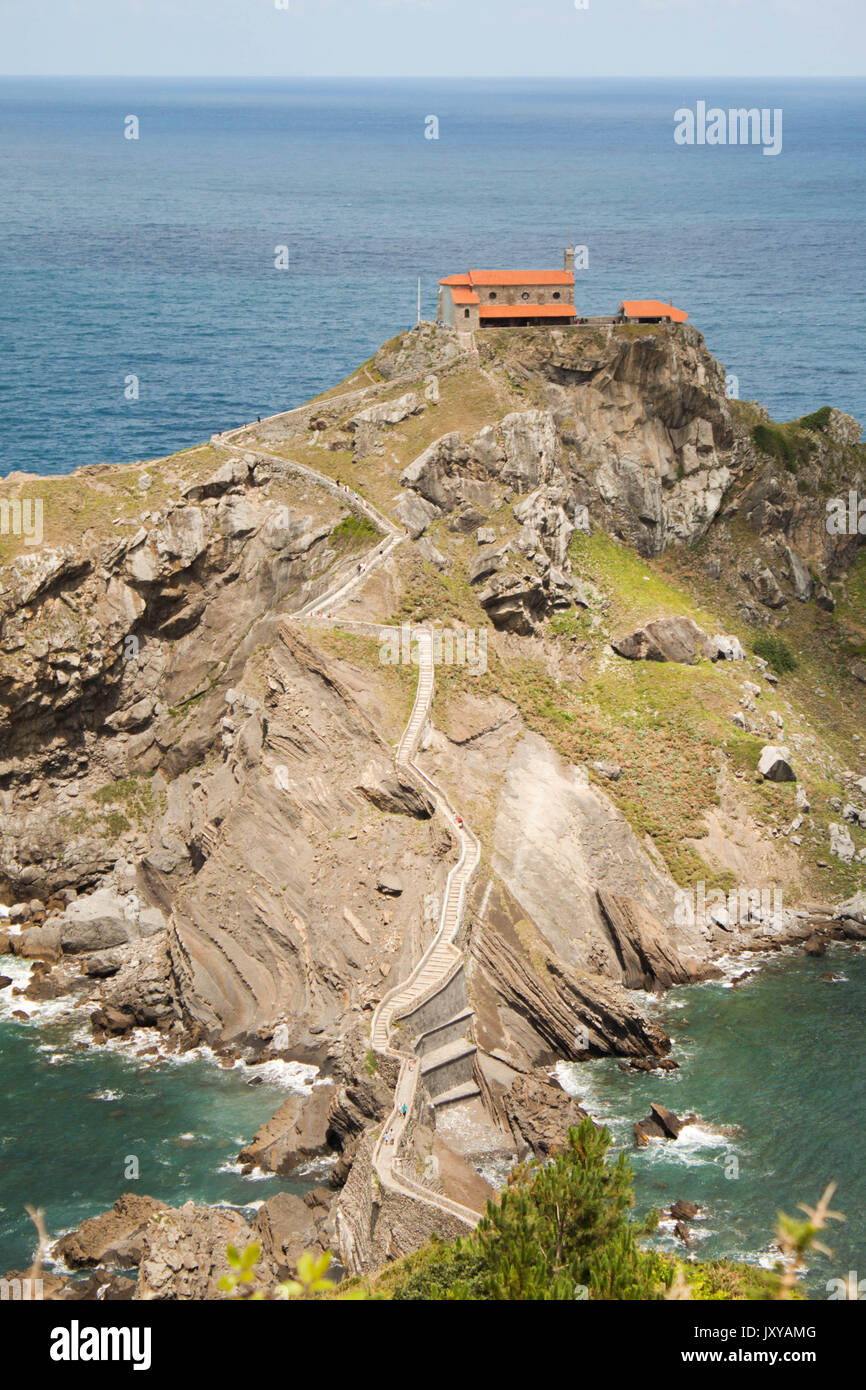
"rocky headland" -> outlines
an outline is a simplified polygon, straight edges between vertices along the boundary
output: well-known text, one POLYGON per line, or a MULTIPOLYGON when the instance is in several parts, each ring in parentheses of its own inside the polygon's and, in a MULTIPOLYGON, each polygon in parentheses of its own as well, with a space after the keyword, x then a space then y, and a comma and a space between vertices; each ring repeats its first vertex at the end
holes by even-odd
POLYGON ((866 491, 866 456, 857 423, 834 409, 779 426, 757 405, 727 399, 724 370, 690 327, 488 331, 469 345, 428 324, 391 342, 347 382, 309 405, 167 459, 40 479, 16 473, 0 483, 2 496, 43 498, 46 536, 38 550, 13 535, 0 542, 0 952, 32 962, 28 998, 72 997, 89 1014, 96 1041, 156 1028, 166 1049, 202 1045, 254 1065, 278 1057, 317 1064, 321 1082, 288 1102, 239 1154, 242 1165, 288 1175, 310 1157, 332 1157, 330 1186, 311 1198, 272 1197, 254 1218, 121 1195, 114 1211, 61 1240, 58 1256, 69 1268, 138 1270, 116 1296, 214 1297, 228 1244, 252 1230, 274 1277, 284 1277, 303 1248, 333 1249, 348 1270, 362 1271, 415 1248, 432 1234, 460 1235, 493 1191, 480 1169, 554 1148, 583 1111, 550 1076, 554 1062, 610 1055, 643 1069, 675 1065, 671 1041, 646 1009, 648 996, 718 976, 718 962, 751 950, 811 949, 866 933, 866 745, 862 742, 866 641, 862 536, 827 530, 827 499, 866 491), (420 630, 444 638, 424 705, 415 660, 394 660, 381 631, 406 625, 409 654, 420 630), (453 923, 447 921, 451 876, 470 839, 477 850, 453 923), (437 964, 395 1013, 385 1005, 426 958, 437 964), (395 1163, 381 1145, 397 1114, 395 1163))

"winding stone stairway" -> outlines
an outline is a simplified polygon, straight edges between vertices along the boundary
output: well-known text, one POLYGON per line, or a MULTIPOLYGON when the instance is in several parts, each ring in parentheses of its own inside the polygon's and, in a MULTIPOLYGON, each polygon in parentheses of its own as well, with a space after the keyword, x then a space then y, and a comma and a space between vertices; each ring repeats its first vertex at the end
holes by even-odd
MULTIPOLYGON (((455 1038, 419 1056, 413 1051, 397 1048, 392 1041, 393 1024, 444 989, 462 965, 463 955, 456 942, 463 923, 468 886, 480 862, 480 845, 442 791, 414 761, 430 713, 435 683, 432 629, 416 626, 412 633, 417 644, 419 676, 412 711, 395 753, 395 767, 423 784, 460 847, 459 858, 449 873, 436 935, 406 980, 386 994, 374 1011, 371 1029, 371 1049, 400 1063, 392 1110, 382 1127, 373 1153, 373 1169, 383 1188, 446 1212, 471 1228, 478 1224, 478 1213, 450 1199, 407 1172, 404 1143, 419 1100, 419 1079, 475 1053, 473 1045, 455 1038)), ((241 430, 212 437, 214 446, 240 456, 249 453, 275 462, 335 495, 355 512, 365 514, 385 537, 365 559, 363 571, 339 579, 330 589, 305 603, 292 616, 368 632, 388 631, 388 625, 339 620, 332 613, 409 535, 358 495, 310 468, 246 444, 240 447, 232 442, 241 430)), ((435 1106, 477 1096, 479 1087, 468 1078, 433 1097, 435 1106)), ((470 1020, 470 1009, 459 1017, 470 1020)))

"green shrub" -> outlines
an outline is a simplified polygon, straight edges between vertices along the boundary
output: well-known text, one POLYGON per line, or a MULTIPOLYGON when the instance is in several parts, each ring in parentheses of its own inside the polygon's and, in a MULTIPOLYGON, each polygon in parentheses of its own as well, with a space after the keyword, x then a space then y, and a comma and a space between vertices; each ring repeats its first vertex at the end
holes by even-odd
MULTIPOLYGON (((430 1244, 406 1261, 405 1273, 389 1296, 396 1301, 452 1301, 456 1287, 474 1289, 479 1287, 485 1268, 484 1259, 469 1238, 447 1245, 435 1236, 430 1244)), ((484 1296, 477 1292, 465 1295, 470 1299, 484 1296)))
POLYGON ((348 551, 355 550, 375 541, 379 538, 379 534, 372 522, 365 516, 360 516, 350 513, 332 529, 329 539, 336 548, 341 551, 348 551))
POLYGON ((592 633, 592 624, 587 614, 573 607, 566 611, 555 614, 549 619, 550 632, 555 635, 566 639, 572 643, 585 641, 592 633))
POLYGON ((577 1298, 627 1300, 664 1299, 674 1276, 673 1264, 656 1252, 641 1250, 637 1239, 658 1224, 656 1213, 637 1224, 628 1215, 634 1201, 631 1167, 624 1153, 612 1164, 605 1157, 612 1138, 588 1119, 569 1131, 567 1146, 549 1162, 525 1164, 515 1169, 501 1198, 489 1203, 476 1231, 415 1267, 392 1293, 394 1299, 572 1301, 577 1298))
POLYGON ((815 441, 796 426, 781 426, 761 423, 755 426, 752 431, 752 439, 758 449, 765 454, 777 459, 791 472, 796 472, 800 464, 807 461, 810 455, 817 448, 815 441))
POLYGON ((755 654, 767 661, 772 670, 778 675, 783 675, 791 672, 797 668, 798 662, 794 653, 786 641, 778 635, 766 634, 756 638, 753 644, 753 650, 755 654))
POLYGON ((831 407, 826 406, 808 415, 801 417, 798 423, 801 427, 813 431, 819 431, 824 432, 828 426, 831 414, 831 407))
POLYGON ((113 838, 118 838, 129 831, 132 827, 127 818, 120 811, 112 810, 104 818, 105 827, 109 835, 113 838))

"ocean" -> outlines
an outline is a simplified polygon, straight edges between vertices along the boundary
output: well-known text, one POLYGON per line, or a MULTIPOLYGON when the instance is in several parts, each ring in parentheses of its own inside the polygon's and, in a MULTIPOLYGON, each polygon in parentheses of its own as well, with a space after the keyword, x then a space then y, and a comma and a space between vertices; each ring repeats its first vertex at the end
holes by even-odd
MULTIPOLYGON (((780 420, 832 403, 866 422, 866 380, 863 373, 866 82, 685 79, 653 82, 0 80, 0 469, 65 474, 79 465, 157 457, 195 444, 220 429, 299 404, 334 384, 414 319, 419 276, 424 317, 435 317, 437 279, 473 266, 559 266, 565 244, 588 247, 588 268, 578 272, 576 299, 581 313, 612 313, 623 298, 661 297, 686 309, 747 400, 757 398, 780 420), (673 142, 674 112, 699 102, 783 110, 783 149, 776 158, 751 147, 679 147, 673 142), (274 267, 281 246, 289 268, 274 267)), ((858 1060, 865 1042, 866 957, 848 951, 840 985, 820 982, 822 961, 780 960, 743 987, 678 990, 664 1009, 682 1052, 683 1070, 666 1078, 626 1076, 611 1062, 580 1069, 572 1083, 624 1144, 651 1099, 702 1115, 683 1142, 635 1155, 639 1207, 684 1199, 706 1202, 699 1252, 768 1258, 776 1207, 814 1201, 831 1178, 848 1221, 832 1237, 838 1268, 866 1270, 866 1193, 860 1156, 866 1113, 858 1060), (738 1155, 740 1177, 727 1179, 722 1159, 738 1155)), ((222 1071, 205 1055, 174 1063, 79 1046, 87 1031, 43 1012, 44 1025, 14 1020, 9 990, 0 993, 0 1272, 29 1258, 33 1240, 23 1203, 43 1204, 53 1235, 104 1209, 129 1185, 118 1170, 120 1157, 141 1151, 147 1163, 139 1188, 166 1200, 256 1202, 283 1184, 241 1178, 231 1158, 297 1081, 283 1075, 253 1089, 244 1070, 222 1071)))
MULTIPOLYGON (((0 989, 0 1274, 29 1266, 37 1239, 26 1206, 42 1207, 52 1240, 109 1207, 125 1192, 149 1195, 176 1207, 188 1200, 243 1208, 251 1218, 257 1205, 279 1191, 302 1192, 328 1179, 329 1160, 312 1160, 287 1179, 260 1172, 244 1176, 236 1160, 239 1150, 292 1093, 306 1088, 315 1079, 315 1068, 276 1061, 252 1068, 239 1063, 225 1070, 206 1048, 171 1057, 159 1052, 156 1030, 138 1030, 134 1050, 126 1043, 93 1044, 87 1011, 71 1009, 69 999, 35 1004, 0 989), (13 1016, 15 1010, 31 1015, 28 1022, 13 1016)), ((26 983, 30 966, 12 957, 0 957, 0 975, 12 976, 16 986, 26 983)))
MULTIPOLYGON (((866 1125, 866 1088, 859 1059, 866 1044, 866 951, 838 945, 820 959, 794 954, 732 961, 725 981, 675 989, 650 1009, 670 1034, 680 1070, 659 1075, 624 1073, 614 1061, 558 1065, 562 1082, 612 1134, 615 1150, 626 1149, 635 1174, 636 1212, 667 1208, 677 1199, 700 1204, 703 1212, 691 1226, 694 1257, 704 1260, 727 1257, 773 1268, 778 1212, 802 1218, 801 1203, 814 1207, 830 1182, 837 1185, 831 1206, 846 1219, 831 1222, 822 1238, 833 1254, 811 1256, 806 1282, 810 1298, 828 1299, 830 1281, 855 1276, 866 1294, 866 1172, 860 1152, 866 1125), (634 1148, 633 1123, 649 1114, 650 1103, 660 1103, 681 1116, 698 1115, 675 1142, 653 1141, 644 1150, 634 1148), (747 970, 755 971, 739 984, 731 981, 747 970)), ((684 1253, 668 1222, 661 1227, 659 1243, 664 1250, 684 1253)))
POLYGON ((334 384, 415 318, 418 276, 424 317, 435 317, 437 279, 473 266, 560 267, 564 245, 586 246, 589 266, 578 274, 576 299, 581 313, 613 313, 623 298, 662 297, 686 309, 747 399, 759 398, 777 418, 792 418, 830 402, 866 421, 863 351, 866 82, 688 79, 672 81, 239 81, 6 79, 0 79, 0 347, 0 469, 66 473, 77 465, 163 456, 253 417, 292 407, 334 384), (783 145, 777 158, 751 146, 678 146, 673 140, 675 110, 701 102, 783 110, 783 145), (275 269, 278 247, 286 247, 287 270, 275 269), (124 138, 135 116, 139 139, 124 138))

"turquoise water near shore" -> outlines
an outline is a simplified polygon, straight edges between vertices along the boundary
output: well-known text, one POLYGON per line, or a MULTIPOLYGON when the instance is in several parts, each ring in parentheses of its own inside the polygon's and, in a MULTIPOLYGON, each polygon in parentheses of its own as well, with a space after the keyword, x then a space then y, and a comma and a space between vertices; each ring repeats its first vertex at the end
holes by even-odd
MULTIPOLYGON (((678 1072, 656 1075, 624 1073, 613 1061, 560 1065, 563 1082, 630 1153, 636 1177, 637 1211, 667 1207, 676 1199, 698 1202, 706 1209, 694 1226, 697 1258, 727 1257, 773 1265, 771 1246, 778 1210, 797 1215, 798 1202, 814 1205, 832 1180, 838 1184, 833 1206, 847 1217, 844 1223, 832 1223, 826 1239, 834 1258, 813 1257, 808 1282, 811 1298, 827 1298, 826 1282, 855 1270, 866 1279, 866 1170, 861 1153, 866 1125, 866 1089, 862 1061, 866 1044, 866 952, 839 946, 820 959, 793 956, 770 959, 758 973, 736 986, 714 983, 675 990, 653 1011, 672 1036, 678 1072), (695 1112, 699 1118, 675 1143, 654 1142, 639 1152, 634 1147, 632 1124, 647 1114, 652 1101, 664 1104, 681 1116, 695 1112), (829 972, 842 978, 832 985, 820 978, 829 972)), ((663 1231, 663 1244, 683 1248, 663 1231)))
MULTIPOLYGON (((179 1058, 137 1057, 120 1046, 93 1047, 86 1009, 67 1017, 64 1002, 35 1008, 6 989, 0 993, 0 1273, 25 1265, 32 1257, 35 1233, 24 1206, 42 1206, 52 1239, 111 1206, 124 1191, 135 1191, 178 1205, 188 1200, 250 1208, 282 1189, 301 1193, 327 1178, 327 1164, 312 1163, 289 1180, 262 1176, 242 1177, 234 1160, 240 1148, 314 1069, 277 1063, 223 1070, 210 1055, 197 1052, 179 1058), (33 1009, 31 1023, 10 1017, 14 1008, 33 1009), (139 1179, 125 1177, 132 1156, 138 1163, 139 1179), (261 1084, 249 1085, 256 1074, 263 1076, 261 1084)), ((23 979, 25 972, 15 959, 0 958, 0 973, 23 979)), ((139 1049, 156 1041, 143 1031, 137 1035, 139 1049)))
MULTIPOLYGON (((638 1211, 667 1207, 676 1199, 699 1202, 705 1210, 693 1228, 697 1258, 727 1257, 770 1265, 777 1211, 796 1212, 798 1202, 815 1203, 831 1180, 838 1184, 834 1205, 848 1218, 829 1233, 833 1259, 814 1258, 808 1281, 811 1297, 827 1297, 826 1282, 855 1270, 866 1279, 866 1167, 862 1162, 862 1137, 866 1130, 866 1092, 861 1061, 866 1045, 866 951, 836 947, 823 959, 788 956, 769 959, 742 985, 715 983, 677 990, 651 1008, 671 1034, 680 1071, 659 1075, 623 1073, 614 1061, 559 1065, 562 1081, 612 1133, 616 1147, 626 1147, 633 1163, 638 1211), (699 1119, 677 1141, 634 1150, 632 1123, 647 1113, 652 1100, 699 1119), (821 980, 830 972, 839 983, 821 980)), ((313 1163, 291 1180, 241 1176, 234 1161, 238 1149, 310 1071, 268 1068, 262 1085, 248 1085, 257 1068, 222 1069, 204 1055, 192 1054, 182 1059, 134 1058, 120 1048, 89 1047, 86 1012, 74 1020, 52 1016, 62 1005, 41 1006, 28 1024, 9 1017, 22 1001, 0 992, 0 1071, 3 1099, 0 1127, 0 1271, 26 1263, 32 1253, 33 1235, 24 1204, 43 1205, 52 1236, 109 1207, 124 1190, 146 1192, 174 1204, 190 1199, 249 1208, 279 1190, 303 1191, 326 1178, 327 1164, 313 1163), (132 1153, 140 1160, 140 1180, 126 1181, 123 1164, 132 1153)), ((25 976, 21 964, 0 959, 0 972, 25 976)), ((662 1229, 661 1245, 682 1250, 669 1231, 662 1229)))

